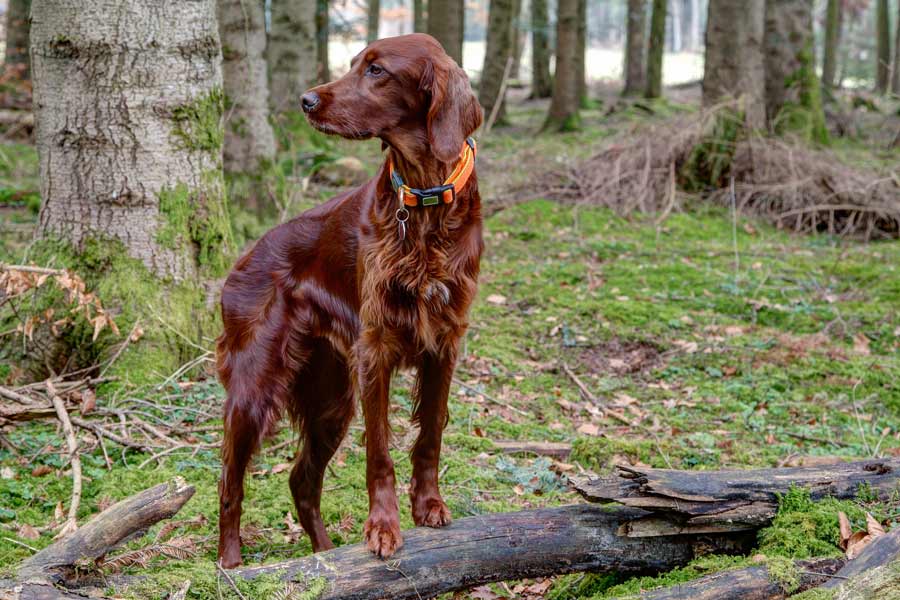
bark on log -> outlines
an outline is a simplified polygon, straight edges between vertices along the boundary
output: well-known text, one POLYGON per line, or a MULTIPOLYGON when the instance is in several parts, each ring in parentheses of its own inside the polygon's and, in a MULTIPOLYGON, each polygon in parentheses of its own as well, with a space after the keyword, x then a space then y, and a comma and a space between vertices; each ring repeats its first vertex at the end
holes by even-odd
POLYGON ((631 574, 661 572, 684 564, 697 555, 709 552, 730 552, 746 550, 754 541, 753 536, 733 535, 698 535, 635 539, 619 537, 616 532, 626 523, 647 513, 629 508, 610 508, 587 504, 463 518, 444 529, 418 528, 404 532, 404 546, 392 560, 382 561, 373 557, 362 543, 298 559, 257 567, 242 568, 231 572, 232 576, 250 579, 265 574, 276 574, 284 581, 302 581, 323 577, 329 585, 319 600, 337 599, 354 600, 389 598, 396 600, 425 598, 490 582, 587 570, 631 574))
POLYGON ((572 445, 568 443, 548 442, 514 441, 494 441, 493 446, 504 454, 531 454, 551 457, 559 459, 566 459, 571 453, 572 449, 572 445))
POLYGON ((119 502, 100 513, 75 532, 38 552, 23 562, 18 569, 17 577, 19 581, 24 582, 34 579, 61 581, 69 574, 69 570, 77 561, 97 559, 135 533, 146 529, 161 520, 175 515, 194 493, 194 487, 186 484, 182 478, 177 477, 171 481, 146 490, 119 502))
MULTIPOLYGON (((641 593, 640 600, 780 600, 788 594, 783 585, 770 576, 768 569, 765 565, 721 571, 686 583, 641 593)), ((799 575, 799 585, 788 593, 797 593, 820 586, 830 580, 848 562, 844 558, 826 558, 800 561, 794 563, 799 575)), ((618 600, 627 600, 623 597, 618 600)))
POLYGON ((620 466, 618 476, 573 482, 575 489, 591 502, 615 502, 653 512, 648 517, 629 522, 623 535, 634 536, 692 533, 708 533, 757 529, 770 521, 777 511, 779 494, 786 493, 793 485, 808 488, 813 500, 829 496, 841 499, 856 497, 860 486, 867 486, 885 500, 895 490, 900 476, 900 459, 872 460, 812 467, 750 470, 686 471, 659 469, 636 469, 620 466))
MULTIPOLYGON (((900 525, 885 535, 876 539, 863 549, 859 556, 850 562, 838 572, 836 577, 821 586, 826 589, 836 588, 836 598, 855 598, 864 597, 863 590, 879 586, 882 581, 886 585, 881 591, 888 592, 888 585, 893 586, 889 589, 896 594, 900 589, 900 579, 898 579, 898 567, 900 567, 900 525)), ((884 595, 885 598, 894 596, 884 595)))

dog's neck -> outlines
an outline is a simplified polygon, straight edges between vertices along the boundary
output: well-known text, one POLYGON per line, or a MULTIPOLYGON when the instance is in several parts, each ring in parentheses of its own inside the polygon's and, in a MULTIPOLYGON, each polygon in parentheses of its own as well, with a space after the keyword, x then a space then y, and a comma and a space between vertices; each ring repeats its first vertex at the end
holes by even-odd
POLYGON ((405 137, 402 141, 387 141, 389 158, 393 163, 395 169, 401 176, 406 184, 413 188, 424 189, 441 185, 453 171, 459 159, 455 158, 449 163, 438 160, 433 154, 426 136, 405 137))

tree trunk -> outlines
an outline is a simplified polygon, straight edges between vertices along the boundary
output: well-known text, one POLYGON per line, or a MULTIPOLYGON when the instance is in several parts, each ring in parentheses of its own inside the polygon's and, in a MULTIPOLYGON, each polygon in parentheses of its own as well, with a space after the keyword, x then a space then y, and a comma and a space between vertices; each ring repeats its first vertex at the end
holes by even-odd
POLYGON ((6 43, 4 64, 7 71, 14 70, 19 72, 20 79, 29 79, 29 37, 31 0, 10 0, 7 7, 6 24, 6 43))
POLYGON ((577 77, 576 57, 578 46, 578 26, 579 0, 558 0, 557 5, 556 54, 556 70, 554 76, 553 95, 544 129, 559 131, 577 130, 579 126, 579 94, 580 86, 577 77))
POLYGON ((705 50, 703 89, 703 105, 708 108, 728 99, 741 99, 744 117, 749 127, 759 130, 765 126, 765 104, 764 97, 765 77, 763 53, 765 8, 765 0, 709 0, 705 50))
POLYGON ((823 87, 830 90, 834 88, 836 82, 838 49, 839 49, 841 36, 840 25, 840 18, 839 13, 842 9, 842 0, 827 0, 826 19, 825 30, 822 81, 823 87))
POLYGON ((682 51, 682 33, 683 29, 682 16, 682 0, 671 0, 671 25, 672 31, 671 46, 672 52, 677 53, 682 51))
POLYGON ((154 274, 181 279, 194 275, 200 263, 221 261, 230 233, 221 170, 223 97, 220 47, 213 0, 187 2, 168 0, 150 4, 142 0, 41 0, 32 10, 31 51, 34 78, 35 142, 39 153, 42 206, 37 236, 61 238, 79 248, 92 239, 121 240, 129 255, 142 261, 154 274))
POLYGON ((426 4, 426 0, 413 0, 413 6, 414 18, 413 27, 415 32, 427 32, 426 4))
POLYGON ((586 108, 589 102, 586 65, 587 41, 588 28, 587 23, 587 0, 579 0, 578 9, 577 34, 577 46, 575 60, 577 91, 577 98, 580 107, 586 108))
POLYGON ((895 40, 894 55, 892 77, 892 84, 891 89, 894 94, 900 96, 900 3, 898 3, 897 20, 897 28, 895 32, 895 40))
POLYGON ((218 0, 218 15, 220 35, 222 42, 224 87, 228 109, 226 116, 226 132, 224 150, 224 167, 227 172, 240 173, 253 173, 275 158, 275 141, 269 118, 269 97, 265 54, 266 40, 264 6, 262 0, 218 0))
POLYGON ((306 90, 315 85, 317 81, 316 64, 316 25, 315 20, 316 0, 272 0, 271 9, 271 22, 267 52, 267 59, 269 67, 271 92, 271 104, 275 113, 291 110, 299 110, 299 98, 306 90))
POLYGON ((646 89, 646 71, 645 67, 646 47, 646 12, 647 4, 646 0, 628 0, 627 17, 625 59, 625 85, 623 95, 638 95, 646 89))
POLYGON ((765 36, 766 112, 771 129, 775 131, 797 131, 810 140, 825 143, 828 139, 819 83, 815 68, 815 58, 813 28, 813 0, 766 0, 765 36))
POLYGON ((701 4, 700 0, 691 0, 690 38, 691 51, 696 52, 703 46, 701 20, 702 16, 701 11, 701 4))
POLYGON ((368 10, 367 35, 366 39, 368 45, 379 38, 380 8, 380 0, 368 0, 368 10))
POLYGON ((490 0, 490 6, 485 55, 484 65, 479 86, 479 101, 483 108, 485 116, 493 113, 495 104, 499 103, 496 114, 495 122, 502 123, 505 118, 505 98, 500 96, 501 86, 507 63, 511 58, 512 43, 512 23, 513 11, 517 2, 516 0, 490 0))
POLYGON ((663 59, 665 46, 666 16, 667 0, 653 0, 650 33, 648 43, 647 66, 645 97, 652 99, 660 97, 662 93, 663 59))
POLYGON ((331 80, 329 60, 329 48, 330 28, 329 5, 328 0, 316 0, 315 22, 316 26, 316 51, 317 79, 319 83, 326 83, 331 80))
POLYGON ((531 98, 545 98, 552 96, 553 82, 550 72, 550 43, 548 5, 546 0, 531 0, 532 47, 532 85, 531 98))
POLYGON ((512 14, 510 34, 511 38, 511 49, 510 54, 513 59, 510 75, 510 80, 520 80, 521 59, 524 48, 524 33, 523 29, 520 25, 520 20, 523 8, 523 0, 514 0, 514 5, 512 14))
POLYGON ((464 5, 463 0, 433 0, 428 7, 428 33, 439 41, 447 54, 462 67, 463 61, 464 13, 464 5))
POLYGON ((886 93, 889 85, 891 54, 891 45, 890 24, 889 5, 888 0, 877 0, 876 21, 876 29, 877 43, 876 58, 877 62, 876 73, 876 91, 882 94, 886 93))

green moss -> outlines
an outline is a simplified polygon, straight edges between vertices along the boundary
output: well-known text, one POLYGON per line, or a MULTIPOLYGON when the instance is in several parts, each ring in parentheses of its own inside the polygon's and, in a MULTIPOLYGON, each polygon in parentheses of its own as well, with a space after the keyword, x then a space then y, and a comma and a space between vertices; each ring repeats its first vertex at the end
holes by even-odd
POLYGON ((694 148, 685 164, 679 172, 680 184, 685 190, 692 192, 702 192, 711 188, 722 188, 726 183, 725 179, 730 170, 738 140, 746 134, 743 112, 727 109, 723 109, 713 116, 709 129, 699 144, 694 148))
POLYGON ((801 581, 801 575, 795 565, 793 560, 785 557, 775 556, 770 556, 766 558, 766 565, 770 580, 777 582, 786 594, 790 594, 794 592, 799 588, 801 581))
POLYGON ((189 103, 176 107, 172 112, 173 128, 172 133, 179 141, 182 146, 190 150, 210 152, 216 154, 221 150, 224 142, 224 133, 223 118, 225 106, 225 97, 221 88, 217 87, 189 103))
POLYGON ((833 600, 836 595, 836 590, 832 589, 814 588, 796 595, 791 596, 792 600, 833 600))
POLYGON ((797 58, 800 66, 788 79, 785 84, 788 89, 796 90, 797 101, 786 103, 775 119, 775 125, 776 131, 783 133, 788 131, 800 135, 805 139, 815 143, 825 145, 829 143, 829 135, 825 119, 820 82, 816 73, 812 40, 803 48, 797 58))

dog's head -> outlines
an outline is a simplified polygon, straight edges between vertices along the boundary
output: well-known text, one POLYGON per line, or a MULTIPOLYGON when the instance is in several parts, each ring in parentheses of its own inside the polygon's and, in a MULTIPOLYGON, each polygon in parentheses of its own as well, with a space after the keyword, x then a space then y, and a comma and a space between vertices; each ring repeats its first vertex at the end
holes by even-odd
POLYGON ((429 35, 419 33, 375 41, 352 59, 350 71, 338 80, 312 88, 301 97, 301 105, 310 123, 321 131, 352 139, 377 137, 394 146, 427 145, 438 160, 449 162, 456 160, 463 143, 482 123, 482 110, 472 90, 465 72, 445 52, 439 42, 429 35))

